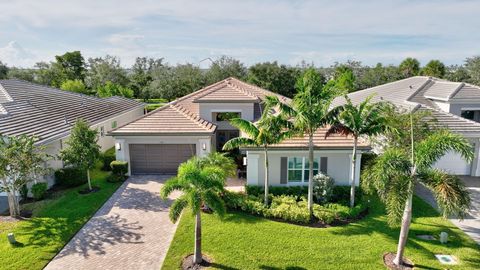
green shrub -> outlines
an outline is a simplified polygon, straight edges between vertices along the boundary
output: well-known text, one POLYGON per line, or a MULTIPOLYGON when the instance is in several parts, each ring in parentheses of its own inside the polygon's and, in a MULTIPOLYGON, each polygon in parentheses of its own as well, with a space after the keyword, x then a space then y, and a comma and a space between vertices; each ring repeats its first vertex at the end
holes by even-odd
POLYGON ((112 173, 113 174, 111 174, 106 177, 106 181, 112 183, 118 182, 122 182, 125 181, 126 177, 125 176, 117 175, 116 175, 112 173))
POLYGON ((333 196, 334 186, 334 179, 327 175, 322 173, 319 173, 313 177, 313 194, 314 200, 318 203, 323 204, 329 202, 333 196))
POLYGON ((114 160, 116 161, 112 161, 110 164, 112 171, 112 175, 113 175, 118 178, 116 179, 119 181, 123 181, 126 179, 126 175, 128 171, 128 162, 124 161, 120 161, 114 160))
POLYGON ((287 221, 298 223, 308 224, 310 221, 310 215, 305 200, 297 201, 296 196, 281 195, 283 196, 274 197, 271 205, 268 211, 270 216, 274 218, 278 218, 287 221))
POLYGON ((28 198, 28 190, 29 192, 27 185, 25 184, 21 186, 20 191, 20 195, 22 200, 27 200, 28 198))
POLYGON ((41 182, 32 185, 31 190, 33 197, 36 200, 40 200, 44 198, 46 194, 47 188, 47 183, 43 182, 41 182))
POLYGON ((332 224, 335 220, 337 217, 336 213, 330 209, 327 208, 317 204, 314 204, 313 210, 313 214, 316 219, 325 224, 332 224))
POLYGON ((100 158, 102 162, 102 168, 100 168, 104 171, 110 171, 111 169, 110 165, 112 161, 114 161, 116 158, 115 152, 115 148, 113 147, 111 148, 100 155, 100 158))
POLYGON ((60 170, 55 171, 55 180, 56 184, 61 186, 68 187, 75 187, 87 183, 87 174, 86 170, 80 170, 77 168, 71 167, 67 167, 69 168, 58 169, 60 170))
MULTIPOLYGON (((345 204, 345 205, 349 204, 350 198, 350 191, 351 187, 349 186, 334 186, 333 190, 333 194, 331 199, 330 202, 345 204)), ((362 196, 362 192, 360 188, 356 186, 355 191, 355 201, 359 201, 362 196)))
MULTIPOLYGON (((302 196, 306 196, 308 192, 308 188, 305 186, 270 186, 269 189, 269 194, 276 196, 286 195, 293 196, 301 197, 302 196)), ((250 185, 246 185, 246 193, 250 195, 256 196, 260 196, 264 194, 264 189, 262 186, 250 185)))

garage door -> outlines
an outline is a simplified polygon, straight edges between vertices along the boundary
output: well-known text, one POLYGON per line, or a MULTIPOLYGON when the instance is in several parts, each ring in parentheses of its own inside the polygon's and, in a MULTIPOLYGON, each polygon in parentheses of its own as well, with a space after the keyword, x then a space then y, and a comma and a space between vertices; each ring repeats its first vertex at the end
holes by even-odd
POLYGON ((195 155, 196 149, 195 144, 130 144, 129 147, 132 174, 176 174, 179 165, 195 155))
POLYGON ((449 152, 441 158, 439 159, 437 163, 435 163, 433 167, 436 168, 444 170, 451 174, 458 175, 470 175, 471 171, 471 164, 467 162, 463 159, 459 153, 453 152, 449 152))

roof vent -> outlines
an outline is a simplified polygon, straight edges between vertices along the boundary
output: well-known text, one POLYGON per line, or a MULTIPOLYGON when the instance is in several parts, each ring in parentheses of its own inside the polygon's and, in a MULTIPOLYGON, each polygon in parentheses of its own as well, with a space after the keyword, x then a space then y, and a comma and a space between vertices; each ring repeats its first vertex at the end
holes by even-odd
POLYGON ((413 89, 413 86, 411 85, 408 87, 411 89, 413 89))
POLYGON ((69 124, 66 114, 64 114, 64 123, 68 125, 69 124))

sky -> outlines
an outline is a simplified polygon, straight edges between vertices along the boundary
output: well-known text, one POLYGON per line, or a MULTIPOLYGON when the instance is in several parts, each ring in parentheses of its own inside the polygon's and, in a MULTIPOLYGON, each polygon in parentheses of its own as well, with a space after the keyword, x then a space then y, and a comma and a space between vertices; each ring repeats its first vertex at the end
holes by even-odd
POLYGON ((438 59, 447 64, 462 64, 466 57, 480 55, 480 1, 470 0, 449 1, 445 0, 360 0, 356 1, 248 0, 194 0, 190 1, 148 0, 0 0, 0 60, 10 66, 29 67, 39 61, 53 61, 54 57, 67 51, 80 50, 85 58, 103 56, 108 54, 120 57, 123 66, 130 66, 138 55, 164 59, 170 64, 189 63, 204 66, 209 64, 207 58, 215 60, 224 55, 236 58, 248 65, 265 61, 277 61, 283 64, 296 65, 303 60, 321 66, 328 66, 337 61, 356 60, 372 66, 378 62, 385 64, 397 64, 406 57, 416 57, 423 64, 432 59, 438 59))

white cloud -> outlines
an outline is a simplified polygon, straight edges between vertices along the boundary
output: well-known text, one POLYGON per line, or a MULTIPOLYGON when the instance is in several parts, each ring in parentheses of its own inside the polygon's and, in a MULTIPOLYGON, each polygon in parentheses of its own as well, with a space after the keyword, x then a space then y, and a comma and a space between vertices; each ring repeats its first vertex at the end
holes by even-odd
POLYGON ((11 65, 26 67, 27 66, 32 66, 36 60, 36 55, 29 51, 24 49, 20 44, 15 41, 11 41, 5 46, 0 48, 0 60, 5 63, 11 65))

